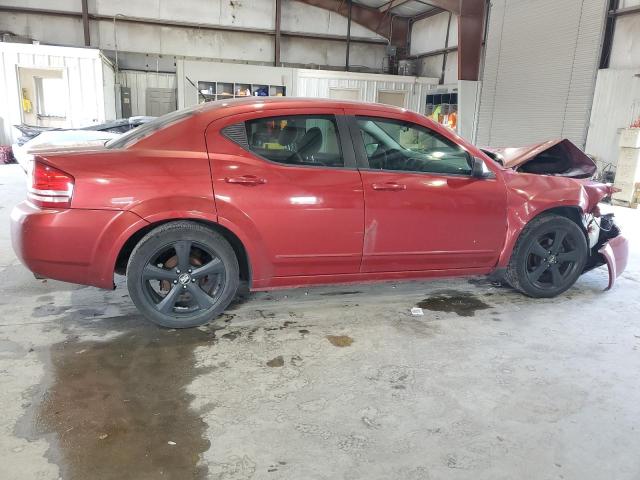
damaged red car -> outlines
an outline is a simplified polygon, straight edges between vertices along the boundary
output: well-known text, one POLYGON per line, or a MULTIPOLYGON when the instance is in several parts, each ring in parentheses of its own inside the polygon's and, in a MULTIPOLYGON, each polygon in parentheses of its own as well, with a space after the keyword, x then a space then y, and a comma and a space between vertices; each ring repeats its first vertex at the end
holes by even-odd
POLYGON ((591 181, 596 169, 594 163, 569 141, 550 142, 529 148, 482 151, 424 116, 384 105, 293 98, 249 99, 212 103, 174 112, 129 132, 96 150, 60 150, 37 155, 31 168, 28 198, 11 212, 13 246, 25 265, 38 276, 110 289, 114 288, 114 274, 126 275, 130 297, 141 312, 155 323, 169 327, 190 327, 211 321, 231 303, 242 280, 253 290, 319 284, 499 273, 516 289, 532 297, 553 297, 569 289, 584 271, 607 264, 610 274, 609 289, 626 264, 629 246, 610 215, 600 215, 597 202, 612 193, 612 187, 591 181))

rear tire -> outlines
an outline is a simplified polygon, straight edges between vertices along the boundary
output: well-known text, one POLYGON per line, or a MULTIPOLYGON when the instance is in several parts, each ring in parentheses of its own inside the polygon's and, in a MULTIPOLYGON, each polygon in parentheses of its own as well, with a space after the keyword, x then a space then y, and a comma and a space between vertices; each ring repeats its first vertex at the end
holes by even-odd
POLYGON ((233 249, 224 237, 203 225, 188 221, 176 221, 159 226, 143 237, 133 250, 127 266, 127 284, 130 296, 135 305, 146 318, 160 326, 171 328, 187 328, 206 324, 221 314, 235 297, 239 283, 239 265, 233 249))
POLYGON ((588 257, 588 247, 585 235, 578 225, 568 218, 552 214, 547 214, 534 219, 523 229, 512 254, 505 276, 506 280, 516 289, 528 296, 536 298, 547 298, 554 297, 568 290, 577 280, 583 271, 588 257))

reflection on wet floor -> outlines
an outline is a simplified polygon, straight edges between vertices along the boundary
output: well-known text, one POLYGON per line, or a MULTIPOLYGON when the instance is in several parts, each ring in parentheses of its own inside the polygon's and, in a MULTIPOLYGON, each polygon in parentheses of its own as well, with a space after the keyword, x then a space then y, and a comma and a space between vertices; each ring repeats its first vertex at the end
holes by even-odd
POLYGON ((163 478, 178 479, 206 478, 206 467, 198 464, 201 455, 211 444, 206 438, 206 424, 190 407, 192 397, 185 389, 195 376, 208 372, 195 367, 194 348, 216 342, 214 331, 193 329, 181 331, 162 330, 150 326, 133 329, 109 341, 78 341, 74 339, 54 345, 51 350, 52 382, 35 414, 35 425, 30 437, 51 439, 56 436, 48 455, 61 467, 62 479, 117 479, 130 478, 138 480, 163 478))
POLYGON ((467 317, 474 316, 476 311, 489 309, 493 307, 480 300, 477 296, 470 292, 459 291, 455 290, 439 290, 429 297, 417 303, 418 307, 432 311, 455 313, 460 316, 467 317))

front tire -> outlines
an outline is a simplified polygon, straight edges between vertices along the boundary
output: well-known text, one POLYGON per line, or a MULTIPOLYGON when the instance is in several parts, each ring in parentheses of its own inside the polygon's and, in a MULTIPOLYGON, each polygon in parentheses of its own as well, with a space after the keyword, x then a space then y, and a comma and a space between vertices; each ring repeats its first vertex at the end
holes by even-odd
POLYGON ((552 214, 547 214, 534 219, 524 228, 515 246, 506 274, 506 279, 514 288, 531 297, 538 298, 547 298, 554 297, 568 290, 577 280, 584 270, 588 257, 588 247, 585 234, 576 223, 567 218, 552 214))
POLYGON ((145 317, 160 326, 171 328, 187 328, 207 324, 224 311, 236 295, 239 283, 239 268, 237 259, 232 247, 223 236, 207 227, 191 221, 176 221, 159 226, 143 237, 133 250, 127 266, 127 285, 131 299, 145 317))

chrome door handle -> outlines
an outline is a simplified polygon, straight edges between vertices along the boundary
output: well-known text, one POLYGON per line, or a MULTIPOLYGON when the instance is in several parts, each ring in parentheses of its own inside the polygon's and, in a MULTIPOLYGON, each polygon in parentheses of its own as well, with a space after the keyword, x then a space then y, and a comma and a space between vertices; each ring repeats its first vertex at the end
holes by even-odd
POLYGON ((372 184, 372 186, 373 190, 384 191, 399 191, 406 190, 406 185, 404 184, 400 184, 393 182, 389 182, 385 183, 376 183, 372 184))
POLYGON ((267 180, 251 175, 244 175, 246 176, 234 177, 226 177, 225 180, 226 183, 243 185, 250 186, 255 186, 265 184, 267 180))

